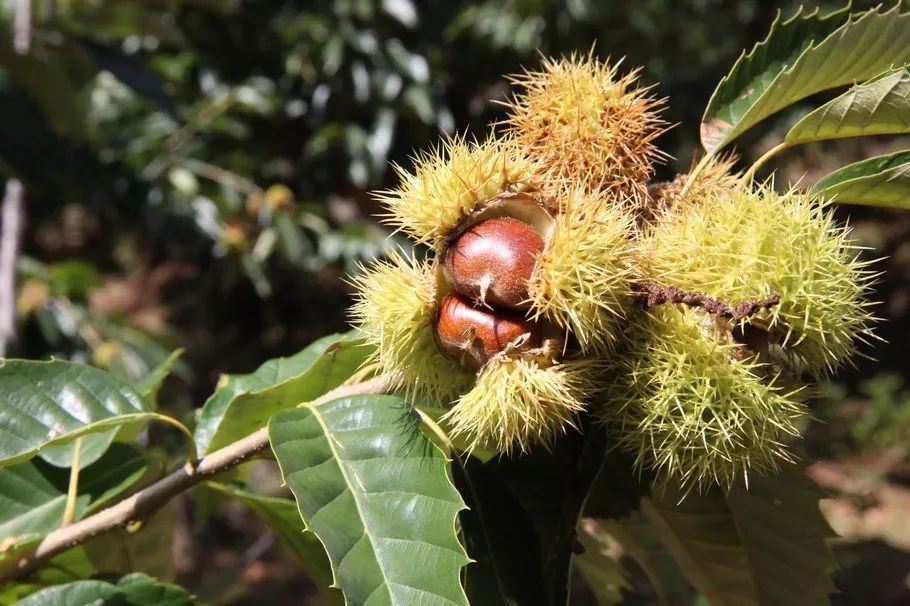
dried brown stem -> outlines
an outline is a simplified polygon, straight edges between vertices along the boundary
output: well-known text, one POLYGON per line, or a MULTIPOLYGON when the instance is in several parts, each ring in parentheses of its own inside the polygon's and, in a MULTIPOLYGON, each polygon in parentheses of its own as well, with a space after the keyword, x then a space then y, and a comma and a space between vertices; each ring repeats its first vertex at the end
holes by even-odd
POLYGON ((643 280, 633 283, 633 298, 645 307, 650 307, 663 304, 682 304, 699 308, 714 316, 738 321, 760 311, 778 305, 781 297, 776 293, 767 298, 744 301, 734 305, 719 300, 697 291, 687 291, 674 286, 661 284, 648 280, 643 280))

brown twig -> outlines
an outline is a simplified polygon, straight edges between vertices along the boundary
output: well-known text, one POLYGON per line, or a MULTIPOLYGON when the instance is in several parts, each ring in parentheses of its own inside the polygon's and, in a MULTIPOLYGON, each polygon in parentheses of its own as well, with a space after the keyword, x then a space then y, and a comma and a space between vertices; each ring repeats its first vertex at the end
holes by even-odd
POLYGON ((19 180, 13 178, 8 180, 0 212, 0 222, 2 222, 0 237, 0 357, 5 356, 7 345, 15 339, 16 292, 15 288, 17 260, 24 220, 24 188, 19 180))
MULTIPOLYGON (((71 525, 59 528, 47 535, 33 551, 10 563, 8 568, 0 569, 0 585, 21 577, 64 551, 84 543, 90 539, 146 517, 168 503, 172 498, 199 483, 250 459, 268 448, 269 444, 267 428, 262 428, 254 433, 204 457, 194 469, 188 465, 176 470, 155 483, 112 506, 71 525)), ((388 376, 381 375, 363 382, 339 387, 314 400, 312 404, 317 405, 336 399, 356 395, 386 393, 395 385, 388 376)))
POLYGON ((647 307, 669 303, 674 304, 681 304, 700 308, 712 315, 737 321, 780 303, 780 296, 776 293, 764 299, 749 300, 733 305, 696 291, 687 291, 674 286, 661 284, 648 280, 641 280, 633 284, 633 298, 641 304, 647 307))
POLYGON ((32 26, 31 21, 31 0, 16 0, 14 6, 14 29, 13 48, 17 54, 28 54, 30 50, 31 44, 32 26))

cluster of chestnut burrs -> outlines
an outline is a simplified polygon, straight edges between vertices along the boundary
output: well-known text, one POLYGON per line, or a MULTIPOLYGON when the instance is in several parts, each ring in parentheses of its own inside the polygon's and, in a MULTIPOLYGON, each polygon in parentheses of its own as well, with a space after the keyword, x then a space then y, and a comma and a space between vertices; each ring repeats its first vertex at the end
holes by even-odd
POLYGON ((366 341, 375 346, 374 367, 396 378, 402 391, 415 402, 429 400, 448 409, 441 420, 453 437, 506 454, 549 442, 576 425, 582 414, 598 416, 642 468, 651 468, 693 485, 727 484, 751 470, 767 471, 790 456, 786 443, 804 414, 803 375, 823 375, 844 362, 867 333, 871 318, 864 298, 871 276, 848 236, 823 203, 793 191, 781 194, 736 175, 729 160, 706 163, 698 177, 656 186, 650 183, 655 163, 663 158, 654 141, 666 128, 659 115, 663 102, 636 85, 637 73, 619 76, 617 70, 589 55, 545 61, 541 69, 512 78, 517 93, 507 104, 508 117, 482 142, 450 137, 437 148, 415 158, 412 170, 396 167, 400 185, 377 196, 387 209, 386 220, 415 242, 412 253, 395 252, 352 279, 359 295, 352 314, 366 341))

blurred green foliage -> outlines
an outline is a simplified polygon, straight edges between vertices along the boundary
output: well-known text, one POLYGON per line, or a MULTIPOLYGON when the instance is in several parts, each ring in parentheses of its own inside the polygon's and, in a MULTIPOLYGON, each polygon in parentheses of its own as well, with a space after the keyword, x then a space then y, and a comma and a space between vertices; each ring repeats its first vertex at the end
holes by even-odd
POLYGON ((624 61, 625 70, 641 65, 643 82, 670 99, 668 120, 690 126, 669 131, 661 145, 679 159, 661 170, 664 178, 687 168, 696 144, 695 125, 716 81, 742 49, 763 36, 778 7, 789 13, 797 3, 771 7, 756 0, 647 0, 636 2, 529 0, 337 0, 268 2, 251 0, 42 0, 33 2, 30 52, 21 56, 12 49, 12 2, 0 12, 0 175, 20 177, 27 189, 27 230, 21 266, 20 338, 14 354, 32 357, 59 356, 87 360, 137 376, 160 363, 169 348, 186 344, 189 362, 202 375, 198 393, 204 393, 218 371, 245 369, 344 326, 347 292, 342 275, 391 246, 405 245, 370 217, 377 212, 367 192, 391 184, 390 161, 407 165, 410 153, 434 143, 442 133, 467 132, 477 136, 502 114, 496 102, 509 95, 505 74, 536 66, 539 56, 594 50, 598 55, 624 61))
MULTIPOLYGON (((697 147, 697 125, 712 89, 740 53, 765 35, 778 10, 790 15, 799 1, 722 0, 34 0, 28 54, 13 51, 13 2, 0 2, 0 178, 19 177, 26 186, 26 231, 18 268, 18 338, 8 351, 19 358, 59 357, 92 363, 132 380, 145 375, 181 345, 187 353, 175 370, 185 389, 166 391, 162 405, 189 418, 223 372, 248 372, 267 359, 294 352, 319 337, 344 328, 349 295, 343 275, 392 246, 406 245, 376 221, 369 191, 394 184, 390 161, 408 166, 410 154, 434 144, 442 133, 482 136, 510 91, 504 75, 537 66, 540 56, 584 52, 623 61, 623 71, 641 66, 641 80, 669 102, 666 119, 676 125, 658 144, 676 158, 660 169, 659 179, 686 171, 697 147)), ((895 345, 877 348, 882 363, 865 363, 847 379, 863 389, 829 392, 816 410, 826 423, 814 436, 827 454, 846 443, 848 452, 906 443, 910 426, 910 391, 897 375, 870 376, 882 369, 906 373, 905 348, 910 253, 900 239, 910 232, 909 218, 883 212, 860 235, 893 259, 876 299, 889 301, 890 322, 882 331, 895 345)), ((213 549, 237 539, 217 527, 205 549, 213 549)), ((201 579, 207 563, 204 556, 184 568, 188 578, 201 579)), ((815 146, 808 151, 828 158, 833 147, 815 146)), ((856 11, 877 4, 870 0, 855 0, 856 11)), ((746 154, 757 138, 744 136, 746 154)), ((842 2, 805 3, 833 8, 842 2)), ((808 170, 795 162, 795 178, 808 170)), ((266 599, 256 590, 250 604, 266 599)))

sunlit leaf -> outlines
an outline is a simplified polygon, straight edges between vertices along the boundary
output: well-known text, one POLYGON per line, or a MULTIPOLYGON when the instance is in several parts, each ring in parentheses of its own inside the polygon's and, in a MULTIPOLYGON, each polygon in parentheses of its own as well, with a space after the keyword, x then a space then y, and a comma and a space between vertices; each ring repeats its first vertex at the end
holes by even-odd
POLYGON ((353 374, 365 360, 370 351, 354 333, 331 335, 320 339, 293 356, 269 360, 251 374, 224 376, 221 383, 203 406, 194 435, 200 453, 212 451, 247 435, 265 426, 272 414, 311 400, 341 384, 353 374))
POLYGON ((177 349, 170 354, 162 363, 155 368, 147 375, 134 383, 134 386, 141 396, 154 407, 157 407, 157 395, 166 378, 170 375, 175 365, 184 351, 181 349, 177 349))
POLYGON ((722 79, 711 98, 702 120, 701 138, 704 149, 713 152, 725 146, 754 125, 780 110, 802 99, 821 91, 869 79, 889 69, 910 63, 910 13, 903 13, 899 3, 887 10, 880 7, 858 14, 848 14, 849 6, 823 17, 817 11, 804 15, 800 12, 786 21, 776 20, 767 38, 738 60, 729 74, 722 79))
POLYGON ((102 456, 109 446, 117 430, 123 425, 153 420, 158 416, 129 384, 95 368, 63 361, 6 360, 0 366, 0 432, 4 437, 0 442, 0 468, 29 459, 41 451, 42 458, 55 465, 68 467, 71 463, 72 449, 64 446, 81 436, 80 466, 87 466, 102 456))
POLYGON ((820 180, 812 187, 812 191, 822 197, 841 203, 891 207, 906 209, 910 208, 910 149, 888 155, 870 158, 844 167, 829 174, 820 180))
POLYGON ((399 398, 388 396, 358 396, 277 413, 268 424, 271 443, 285 480, 295 496, 303 521, 324 545, 334 568, 335 581, 349 604, 406 604, 411 605, 468 604, 458 577, 468 559, 454 532, 457 512, 465 506, 446 474, 447 461, 442 452, 421 434, 419 417, 399 398))
POLYGON ((866 83, 856 86, 804 117, 790 129, 784 141, 789 145, 793 145, 822 140, 871 135, 910 133, 910 71, 903 68, 866 83))

